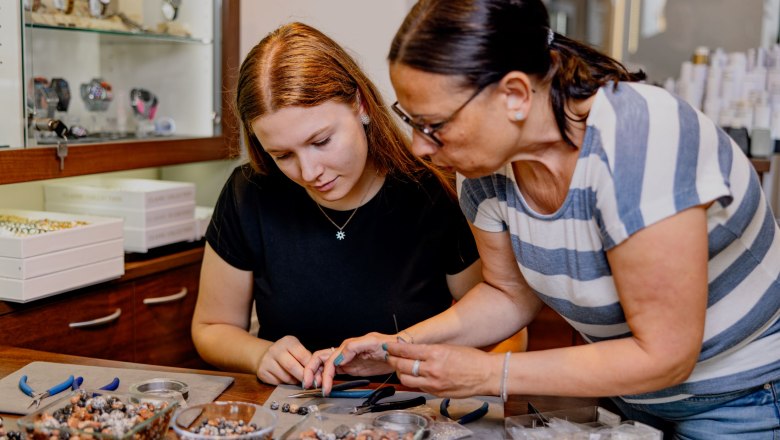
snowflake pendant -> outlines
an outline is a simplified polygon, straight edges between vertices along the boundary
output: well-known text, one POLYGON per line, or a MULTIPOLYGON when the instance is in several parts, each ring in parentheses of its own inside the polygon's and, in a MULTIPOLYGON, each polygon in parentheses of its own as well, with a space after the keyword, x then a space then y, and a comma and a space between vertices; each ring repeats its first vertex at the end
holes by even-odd
POLYGON ((338 231, 336 234, 336 238, 339 240, 341 240, 345 239, 346 233, 342 231, 338 231))

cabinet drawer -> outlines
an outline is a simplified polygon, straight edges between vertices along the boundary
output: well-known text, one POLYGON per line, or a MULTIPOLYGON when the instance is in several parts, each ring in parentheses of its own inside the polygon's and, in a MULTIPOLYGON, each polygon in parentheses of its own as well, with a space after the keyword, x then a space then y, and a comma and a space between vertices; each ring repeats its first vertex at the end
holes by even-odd
POLYGON ((92 289, 38 306, 26 307, 0 317, 0 343, 21 347, 67 354, 125 361, 133 361, 133 287, 120 285, 107 288, 92 289))
POLYGON ((156 274, 139 280, 135 282, 135 362, 161 365, 180 366, 191 365, 199 359, 190 335, 190 327, 196 301, 199 281, 200 265, 194 264, 156 274))

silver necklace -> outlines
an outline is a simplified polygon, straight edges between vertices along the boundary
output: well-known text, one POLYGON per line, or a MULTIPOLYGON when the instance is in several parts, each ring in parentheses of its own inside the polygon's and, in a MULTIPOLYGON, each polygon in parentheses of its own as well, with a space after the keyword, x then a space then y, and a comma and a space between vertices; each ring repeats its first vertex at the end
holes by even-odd
POLYGON ((331 219, 323 209, 321 205, 315 200, 315 203, 321 212, 331 224, 333 224, 338 230, 336 233, 336 239, 340 240, 344 240, 346 238, 346 234, 343 230, 348 224, 355 215, 358 210, 362 205, 369 192, 371 191, 371 187, 377 175, 374 175, 368 189, 361 199, 358 206, 353 211, 343 225, 339 226, 336 222, 331 219))

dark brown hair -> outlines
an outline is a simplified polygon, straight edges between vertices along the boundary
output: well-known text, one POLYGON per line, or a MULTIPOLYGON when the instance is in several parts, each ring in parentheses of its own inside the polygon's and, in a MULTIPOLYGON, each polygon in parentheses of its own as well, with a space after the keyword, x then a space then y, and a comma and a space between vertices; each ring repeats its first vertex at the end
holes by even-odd
POLYGON ((596 93, 599 88, 612 81, 616 84, 620 81, 638 81, 646 78, 643 72, 629 72, 621 63, 590 47, 559 34, 555 34, 552 43, 548 45, 549 15, 541 0, 419 0, 408 14, 393 40, 388 58, 391 63, 400 63, 423 71, 461 77, 463 87, 477 89, 499 81, 510 71, 521 71, 550 83, 550 99, 558 128, 565 142, 573 144, 568 134, 571 121, 583 121, 588 115, 569 116, 564 109, 568 101, 585 99, 596 93))
POLYGON ((283 108, 294 106, 311 107, 332 101, 347 104, 357 109, 358 94, 371 121, 366 127, 368 143, 368 154, 379 171, 400 177, 408 176, 414 179, 422 172, 429 169, 452 191, 450 181, 425 162, 415 157, 410 151, 408 138, 390 115, 378 91, 352 58, 334 41, 313 27, 300 23, 291 23, 282 26, 269 34, 250 50, 240 67, 236 99, 236 108, 242 127, 242 135, 247 147, 252 167, 256 172, 264 174, 278 169, 272 158, 264 150, 251 129, 252 121, 283 108))

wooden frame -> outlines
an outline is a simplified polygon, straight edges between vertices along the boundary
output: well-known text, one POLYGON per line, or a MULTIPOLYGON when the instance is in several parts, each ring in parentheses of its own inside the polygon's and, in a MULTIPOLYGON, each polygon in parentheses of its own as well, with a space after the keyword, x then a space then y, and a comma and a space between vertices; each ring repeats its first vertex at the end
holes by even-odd
POLYGON ((222 103, 221 135, 205 138, 172 139, 149 141, 131 141, 69 146, 64 168, 60 171, 60 161, 56 155, 56 147, 35 147, 0 151, 0 184, 6 184, 107 172, 146 168, 230 158, 238 149, 238 123, 232 111, 232 92, 235 88, 239 63, 239 26, 240 0, 222 0, 222 49, 221 53, 222 103))

